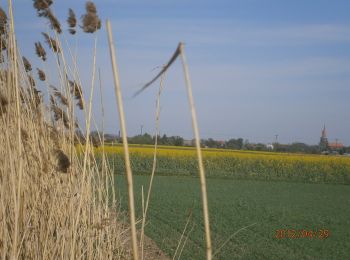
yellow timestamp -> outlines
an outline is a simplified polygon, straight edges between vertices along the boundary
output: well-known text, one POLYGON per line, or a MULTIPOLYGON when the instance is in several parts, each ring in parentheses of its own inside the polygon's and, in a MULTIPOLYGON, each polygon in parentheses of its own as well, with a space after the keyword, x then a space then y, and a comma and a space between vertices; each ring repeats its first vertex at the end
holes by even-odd
POLYGON ((331 233, 328 229, 319 229, 313 230, 301 229, 297 230, 293 229, 277 229, 275 233, 275 238, 280 239, 298 239, 302 238, 315 239, 326 239, 330 237, 331 233))

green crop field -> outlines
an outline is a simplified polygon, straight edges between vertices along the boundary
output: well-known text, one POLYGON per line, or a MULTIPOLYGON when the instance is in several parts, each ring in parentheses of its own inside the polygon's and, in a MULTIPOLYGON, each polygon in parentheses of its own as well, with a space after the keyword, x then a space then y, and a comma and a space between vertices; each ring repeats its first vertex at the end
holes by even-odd
MULTIPOLYGON (((232 259, 236 258, 251 259, 346 259, 350 254, 350 185, 319 184, 223 179, 210 178, 207 181, 212 235, 215 259, 232 259), (329 231, 329 235, 325 240, 319 237, 281 238, 276 238, 277 229, 286 229, 298 231, 305 230, 310 231, 325 230, 329 231), (231 237, 222 249, 216 251, 231 237), (242 230, 232 237, 232 235, 241 229, 242 230)), ((201 203, 198 178, 184 176, 156 176, 152 193, 146 230, 146 234, 156 241, 159 247, 172 257, 174 254, 187 220, 190 220, 185 233, 188 238, 182 252, 181 259, 205 259, 204 233, 202 225, 202 218, 201 203)), ((134 175, 137 211, 138 217, 141 218, 141 186, 146 192, 149 176, 134 175)), ((121 207, 126 210, 127 206, 125 176, 117 174, 116 179, 117 191, 121 199, 121 207)))

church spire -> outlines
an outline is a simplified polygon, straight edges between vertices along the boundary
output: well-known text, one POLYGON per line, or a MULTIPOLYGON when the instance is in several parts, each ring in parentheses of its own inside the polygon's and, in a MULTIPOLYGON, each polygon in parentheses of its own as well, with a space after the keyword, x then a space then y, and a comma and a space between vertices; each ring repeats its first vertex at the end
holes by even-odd
POLYGON ((326 127, 324 123, 324 126, 322 130, 321 135, 319 146, 321 151, 325 151, 328 150, 328 141, 326 127))
POLYGON ((327 138, 327 133, 325 123, 321 134, 321 138, 327 138))

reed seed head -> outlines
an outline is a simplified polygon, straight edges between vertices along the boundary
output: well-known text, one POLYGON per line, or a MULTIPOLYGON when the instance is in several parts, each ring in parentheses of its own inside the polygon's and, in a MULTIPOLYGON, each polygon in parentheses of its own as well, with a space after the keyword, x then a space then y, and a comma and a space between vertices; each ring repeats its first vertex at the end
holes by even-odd
POLYGON ((42 32, 42 34, 44 37, 47 43, 52 50, 56 53, 60 53, 60 49, 58 44, 56 40, 52 38, 46 33, 42 32))
POLYGON ((56 103, 56 102, 53 96, 51 94, 50 96, 50 100, 51 108, 52 110, 54 105, 55 107, 56 103))
POLYGON ((71 93, 74 94, 76 100, 78 100, 77 105, 82 111, 84 109, 84 105, 82 97, 82 89, 80 85, 78 85, 74 80, 74 82, 69 80, 69 82, 71 89, 71 93))
POLYGON ((89 33, 93 33, 97 30, 101 28, 101 21, 98 16, 96 7, 94 3, 90 1, 89 0, 86 4, 86 15, 85 13, 82 17, 82 27, 84 32, 89 33))
POLYGON ((62 119, 64 125, 68 130, 69 128, 69 122, 68 117, 65 111, 64 111, 59 107, 57 106, 55 101, 54 100, 52 96, 50 97, 51 105, 51 110, 53 111, 54 115, 55 122, 56 121, 60 121, 58 120, 62 119))
POLYGON ((42 101, 42 98, 40 94, 42 92, 38 90, 34 87, 31 87, 29 90, 28 88, 29 94, 31 97, 31 99, 35 107, 38 107, 42 101))
POLYGON ((7 20, 8 19, 6 14, 4 10, 0 7, 0 35, 5 34, 6 30, 7 20))
POLYGON ((27 58, 23 56, 22 58, 23 62, 26 72, 32 71, 32 67, 31 64, 27 58))
POLYGON ((77 103, 77 105, 82 111, 84 108, 84 104, 82 98, 80 98, 77 103))
POLYGON ((60 23, 56 17, 54 15, 50 8, 48 8, 43 10, 39 12, 38 13, 39 17, 44 17, 48 19, 49 20, 51 29, 55 30, 56 32, 60 34, 62 31, 60 23))
POLYGON ((44 48, 43 47, 40 42, 36 42, 35 45, 36 52, 37 56, 43 60, 44 61, 46 61, 46 52, 44 48))
POLYGON ((21 129, 21 134, 22 140, 26 142, 27 141, 29 137, 27 131, 22 128, 21 129))
POLYGON ((70 161, 68 157, 62 150, 58 149, 57 148, 54 152, 56 157, 57 165, 57 170, 63 173, 67 173, 70 166, 70 161))
POLYGON ((54 2, 51 0, 34 0, 34 1, 33 5, 35 9, 39 12, 46 9, 50 7, 50 5, 54 2))
POLYGON ((50 87, 54 90, 54 96, 59 99, 62 104, 68 106, 68 99, 55 87, 51 85, 50 87))
POLYGON ((94 146, 92 147, 99 147, 100 146, 100 142, 96 136, 92 135, 90 135, 92 145, 94 146))
POLYGON ((69 12, 67 20, 67 22, 70 28, 69 31, 73 36, 76 32, 75 27, 76 27, 77 21, 76 16, 74 12, 71 8, 69 8, 69 12))
POLYGON ((37 67, 38 76, 41 81, 45 81, 46 80, 46 76, 44 72, 45 71, 43 71, 38 68, 37 67))
POLYGON ((4 94, 0 93, 0 116, 5 113, 6 113, 8 102, 8 101, 4 94))
POLYGON ((93 2, 89 1, 87 1, 86 4, 86 11, 90 13, 97 14, 97 10, 95 4, 93 2))
POLYGON ((0 41, 0 52, 2 50, 6 50, 7 47, 6 42, 1 36, 0 41))
POLYGON ((27 75, 28 77, 29 82, 31 87, 37 86, 36 85, 35 81, 31 75, 27 75))

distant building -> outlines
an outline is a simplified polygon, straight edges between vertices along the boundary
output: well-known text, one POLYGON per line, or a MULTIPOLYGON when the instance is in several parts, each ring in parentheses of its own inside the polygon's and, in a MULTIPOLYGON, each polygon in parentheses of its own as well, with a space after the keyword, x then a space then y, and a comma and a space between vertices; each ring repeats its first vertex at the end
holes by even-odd
POLYGON ((195 146, 195 140, 193 139, 191 140, 184 140, 183 143, 184 146, 195 146))
POLYGON ((328 150, 329 146, 327 135, 327 133, 325 125, 324 126, 321 133, 320 141, 319 146, 321 151, 325 151, 328 150))
POLYGON ((270 143, 268 144, 266 144, 266 148, 269 150, 273 150, 274 149, 274 145, 270 143))
POLYGON ((335 143, 329 143, 329 145, 328 145, 331 150, 339 150, 344 148, 345 147, 342 143, 338 142, 333 142, 335 143))
POLYGON ((218 140, 217 143, 218 143, 218 147, 219 147, 223 148, 224 147, 226 142, 222 140, 218 140))
POLYGON ((325 125, 324 125, 323 129, 322 129, 320 141, 319 145, 320 149, 323 154, 327 154, 331 152, 337 153, 341 150, 345 148, 344 144, 343 144, 336 139, 336 142, 332 142, 330 143, 328 142, 327 133, 325 125))

